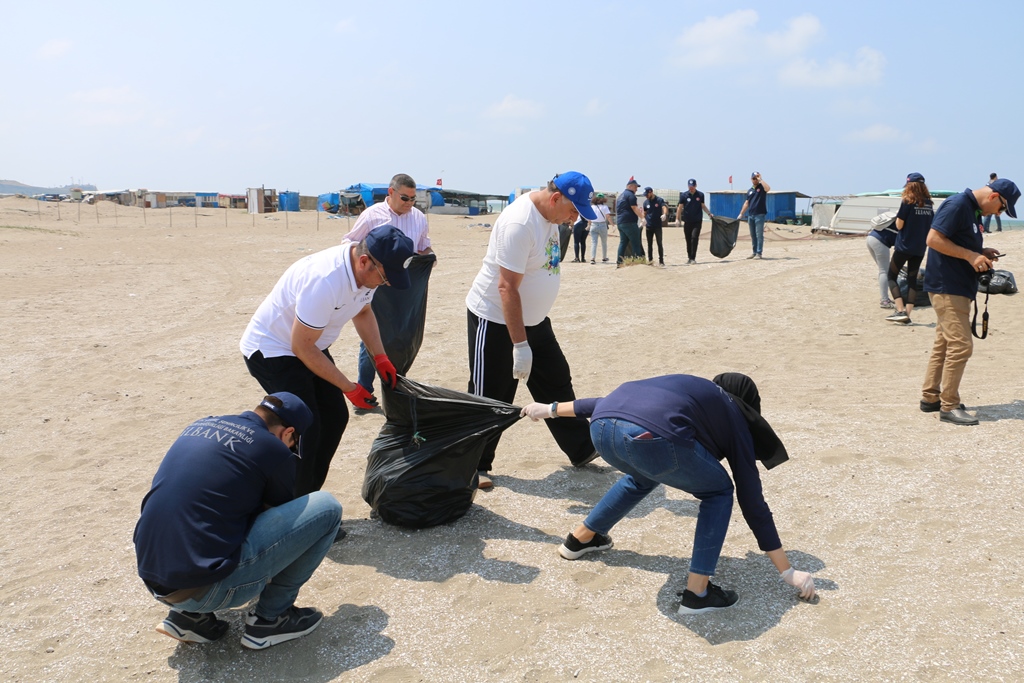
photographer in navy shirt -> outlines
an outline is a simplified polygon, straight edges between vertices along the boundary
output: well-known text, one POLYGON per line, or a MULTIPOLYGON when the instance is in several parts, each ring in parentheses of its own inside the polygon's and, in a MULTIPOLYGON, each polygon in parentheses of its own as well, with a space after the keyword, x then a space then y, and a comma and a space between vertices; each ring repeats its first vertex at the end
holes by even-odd
POLYGON ((976 298, 979 274, 991 270, 999 250, 983 247, 982 217, 1004 212, 1016 219, 1015 203, 1022 193, 1009 179, 997 179, 987 186, 974 190, 968 189, 945 200, 936 212, 926 242, 929 249, 924 284, 937 318, 935 339, 923 386, 920 407, 923 412, 940 412, 940 420, 959 425, 978 425, 977 418, 967 413, 960 401, 959 386, 967 363, 973 351, 970 318, 971 302, 976 298))
POLYGON ((740 509, 761 550, 765 551, 785 582, 797 588, 804 599, 814 598, 815 589, 812 575, 791 568, 776 529, 772 513, 764 499, 757 464, 759 460, 767 470, 789 459, 784 446, 760 412, 760 396, 754 381, 739 373, 723 373, 712 381, 689 375, 671 375, 624 383, 607 396, 548 405, 536 403, 525 406, 521 414, 535 420, 560 417, 589 417, 592 440, 606 462, 625 473, 559 548, 559 555, 570 560, 612 547, 609 531, 660 483, 691 493, 700 501, 687 585, 678 610, 680 614, 694 614, 728 607, 736 603, 739 595, 710 583, 709 577, 714 574, 731 517, 734 485, 740 509), (719 461, 727 460, 732 478, 719 461))
POLYGON ((184 642, 208 643, 223 637, 229 626, 213 614, 217 610, 238 607, 259 598, 246 619, 242 646, 259 649, 303 636, 319 626, 323 613, 313 608, 298 608, 293 604, 301 586, 311 577, 337 536, 341 520, 341 506, 330 493, 316 492, 295 499, 296 455, 300 435, 312 425, 314 415, 300 398, 285 391, 266 396, 252 412, 200 419, 185 428, 165 456, 142 503, 141 515, 134 532, 139 575, 155 598, 172 609, 156 631, 184 642))

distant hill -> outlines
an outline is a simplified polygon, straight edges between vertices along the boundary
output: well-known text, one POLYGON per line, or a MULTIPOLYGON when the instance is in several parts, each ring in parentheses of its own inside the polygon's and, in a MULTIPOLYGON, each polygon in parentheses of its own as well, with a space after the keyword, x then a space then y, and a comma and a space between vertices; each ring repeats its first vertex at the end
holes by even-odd
POLYGON ((68 185, 57 187, 48 187, 30 186, 16 181, 0 179, 0 194, 23 194, 27 195, 44 194, 69 194, 72 188, 76 188, 88 191, 93 191, 98 190, 96 186, 91 184, 73 185, 68 185))

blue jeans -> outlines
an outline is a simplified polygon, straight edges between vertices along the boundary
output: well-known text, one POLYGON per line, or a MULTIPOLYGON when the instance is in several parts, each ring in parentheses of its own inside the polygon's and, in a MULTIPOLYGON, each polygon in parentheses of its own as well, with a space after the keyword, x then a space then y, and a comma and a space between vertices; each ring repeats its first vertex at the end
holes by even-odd
POLYGON ((748 215, 748 222, 752 243, 752 252, 759 255, 763 253, 764 231, 764 227, 766 219, 766 214, 748 215))
POLYGON ((585 526, 595 532, 606 534, 660 483, 690 493, 700 501, 689 572, 708 576, 714 574, 728 528, 733 502, 733 484, 726 470, 704 446, 694 440, 692 448, 675 443, 654 434, 653 438, 637 439, 648 430, 640 425, 618 418, 599 418, 591 422, 591 436, 596 448, 606 462, 625 473, 602 498, 584 521, 585 526))
POLYGON ((1000 214, 991 214, 993 215, 983 216, 983 225, 986 233, 990 232, 991 221, 994 215, 997 225, 996 231, 1002 231, 1001 218, 1000 214))
POLYGON ((330 493, 318 491, 265 511, 258 516, 243 543, 239 563, 230 575, 214 584, 202 595, 170 606, 177 611, 206 613, 242 606, 259 596, 254 612, 261 618, 273 620, 292 606, 302 585, 306 583, 326 555, 334 541, 341 523, 342 509, 340 504, 330 493))
POLYGON ((357 383, 364 387, 371 393, 373 392, 374 379, 376 375, 376 367, 366 348, 364 343, 360 342, 358 358, 358 372, 357 383))
POLYGON ((645 258, 645 253, 642 244, 641 232, 637 223, 619 223, 618 226, 620 240, 617 255, 617 263, 621 264, 624 259, 625 250, 627 244, 631 246, 632 250, 632 256, 638 258, 645 258))

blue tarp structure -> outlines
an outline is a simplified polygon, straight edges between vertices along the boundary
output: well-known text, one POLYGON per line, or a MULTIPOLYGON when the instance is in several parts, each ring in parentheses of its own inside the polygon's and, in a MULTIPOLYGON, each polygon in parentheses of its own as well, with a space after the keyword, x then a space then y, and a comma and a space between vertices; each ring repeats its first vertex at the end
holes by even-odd
POLYGON ((340 203, 340 194, 336 192, 318 195, 318 201, 317 210, 324 212, 337 213, 340 203))
MULTIPOLYGON (((358 192, 362 197, 363 201, 366 206, 381 202, 386 198, 389 185, 385 184, 363 183, 357 183, 345 188, 344 192, 358 192)), ((440 194, 439 189, 435 186, 416 185, 417 191, 424 191, 429 193, 431 202, 430 206, 444 206, 444 201, 440 194)))

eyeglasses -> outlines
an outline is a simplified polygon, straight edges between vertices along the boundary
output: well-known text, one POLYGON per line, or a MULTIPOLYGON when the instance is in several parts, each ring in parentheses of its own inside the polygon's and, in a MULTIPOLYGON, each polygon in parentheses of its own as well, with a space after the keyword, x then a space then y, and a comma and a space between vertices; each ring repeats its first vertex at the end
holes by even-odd
POLYGON ((406 202, 412 202, 416 199, 415 195, 409 196, 396 192, 396 194, 401 201, 406 202))
POLYGON ((1008 209, 1008 205, 1006 201, 1000 196, 999 195, 1001 209, 1000 207, 1000 213, 1005 213, 1008 209))
POLYGON ((374 267, 377 273, 381 279, 383 285, 390 286, 390 283, 387 278, 377 264, 371 255, 370 259, 371 263, 374 267))

